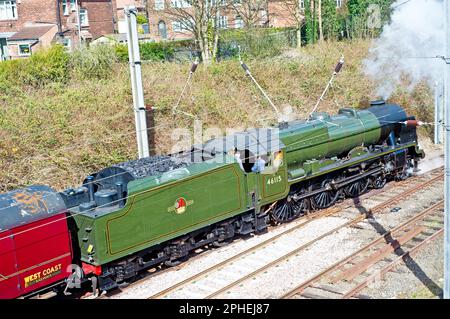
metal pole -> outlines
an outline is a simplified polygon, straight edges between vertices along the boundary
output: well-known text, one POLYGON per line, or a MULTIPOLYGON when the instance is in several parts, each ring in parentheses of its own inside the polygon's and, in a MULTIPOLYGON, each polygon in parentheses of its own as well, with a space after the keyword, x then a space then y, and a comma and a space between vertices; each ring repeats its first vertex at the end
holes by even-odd
POLYGON ((125 13, 127 25, 127 36, 130 70, 133 98, 134 109, 135 113, 136 133, 139 154, 139 158, 149 157, 149 149, 147 132, 146 113, 143 91, 142 80, 140 55, 138 37, 136 18, 137 10, 134 6, 125 7, 125 13))
POLYGON ((441 111, 440 104, 441 101, 440 96, 440 86, 438 81, 436 81, 435 86, 435 122, 436 124, 434 128, 434 144, 440 144, 441 142, 440 136, 441 128, 438 124, 441 118, 440 117, 440 109, 441 111))
POLYGON ((445 222, 444 226, 445 230, 444 255, 444 299, 450 299, 450 65, 448 59, 450 56, 450 0, 445 0, 445 8, 444 12, 445 20, 445 37, 446 49, 445 54, 446 58, 445 71, 445 123, 444 121, 445 129, 445 184, 444 194, 445 200, 445 222))
POLYGON ((79 7, 78 0, 75 1, 76 6, 77 22, 77 28, 79 40, 79 45, 80 47, 82 43, 81 28, 81 22, 80 11, 79 7))
POLYGON ((439 116, 438 120, 439 134, 439 143, 442 144, 444 143, 444 125, 443 127, 444 120, 445 114, 444 116, 445 110, 445 96, 444 98, 445 92, 445 82, 443 77, 439 87, 439 116))

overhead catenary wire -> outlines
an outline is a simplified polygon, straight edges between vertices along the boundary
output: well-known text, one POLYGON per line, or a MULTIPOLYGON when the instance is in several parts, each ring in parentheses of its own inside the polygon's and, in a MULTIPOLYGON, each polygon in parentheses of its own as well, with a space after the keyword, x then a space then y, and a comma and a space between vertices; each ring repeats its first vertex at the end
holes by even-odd
POLYGON ((407 0, 397 5, 393 6, 392 5, 392 9, 395 9, 410 2, 412 0, 407 0))

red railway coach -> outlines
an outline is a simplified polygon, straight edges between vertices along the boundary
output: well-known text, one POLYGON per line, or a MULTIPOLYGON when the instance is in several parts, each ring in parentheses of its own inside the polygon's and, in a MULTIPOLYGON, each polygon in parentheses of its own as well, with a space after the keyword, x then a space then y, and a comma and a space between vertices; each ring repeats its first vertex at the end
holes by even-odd
POLYGON ((50 188, 45 186, 30 186, 30 187, 0 195, 0 298, 16 298, 40 293, 62 284, 71 273, 72 255, 72 249, 70 235, 66 218, 66 209, 63 201, 59 194, 55 192, 50 188))

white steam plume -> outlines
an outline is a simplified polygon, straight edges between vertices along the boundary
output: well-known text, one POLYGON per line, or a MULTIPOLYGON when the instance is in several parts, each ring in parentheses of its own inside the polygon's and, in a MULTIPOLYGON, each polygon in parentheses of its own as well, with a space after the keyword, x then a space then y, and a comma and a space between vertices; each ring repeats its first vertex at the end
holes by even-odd
POLYGON ((408 88, 409 92, 421 81, 426 80, 432 87, 436 81, 443 81, 444 60, 431 57, 444 55, 445 40, 444 35, 444 0, 411 0, 405 4, 405 0, 398 0, 392 5, 393 11, 390 24, 385 26, 381 35, 374 43, 373 47, 370 49, 368 58, 363 61, 364 72, 377 82, 379 86, 375 92, 377 96, 387 99, 401 82, 402 75, 407 75, 411 82, 408 88))

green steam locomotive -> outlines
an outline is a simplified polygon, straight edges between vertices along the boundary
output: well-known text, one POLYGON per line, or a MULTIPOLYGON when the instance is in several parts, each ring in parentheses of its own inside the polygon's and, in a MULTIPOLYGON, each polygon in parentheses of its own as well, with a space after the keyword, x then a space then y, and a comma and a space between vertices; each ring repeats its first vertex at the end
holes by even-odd
POLYGON ((111 290, 133 278, 142 270, 163 263, 169 266, 176 265, 188 257, 191 251, 207 245, 222 246, 236 236, 265 231, 270 223, 287 223, 308 212, 332 206, 337 201, 346 197, 358 197, 370 188, 381 188, 390 180, 402 180, 410 176, 420 160, 425 156, 418 144, 415 118, 408 116, 400 106, 376 100, 367 110, 341 109, 336 116, 325 113, 315 113, 307 120, 284 123, 277 127, 250 130, 221 138, 214 139, 181 153, 147 158, 111 166, 88 177, 79 189, 68 189, 60 194, 70 215, 69 224, 74 242, 74 253, 83 269, 84 277, 97 277, 101 290, 111 290))

